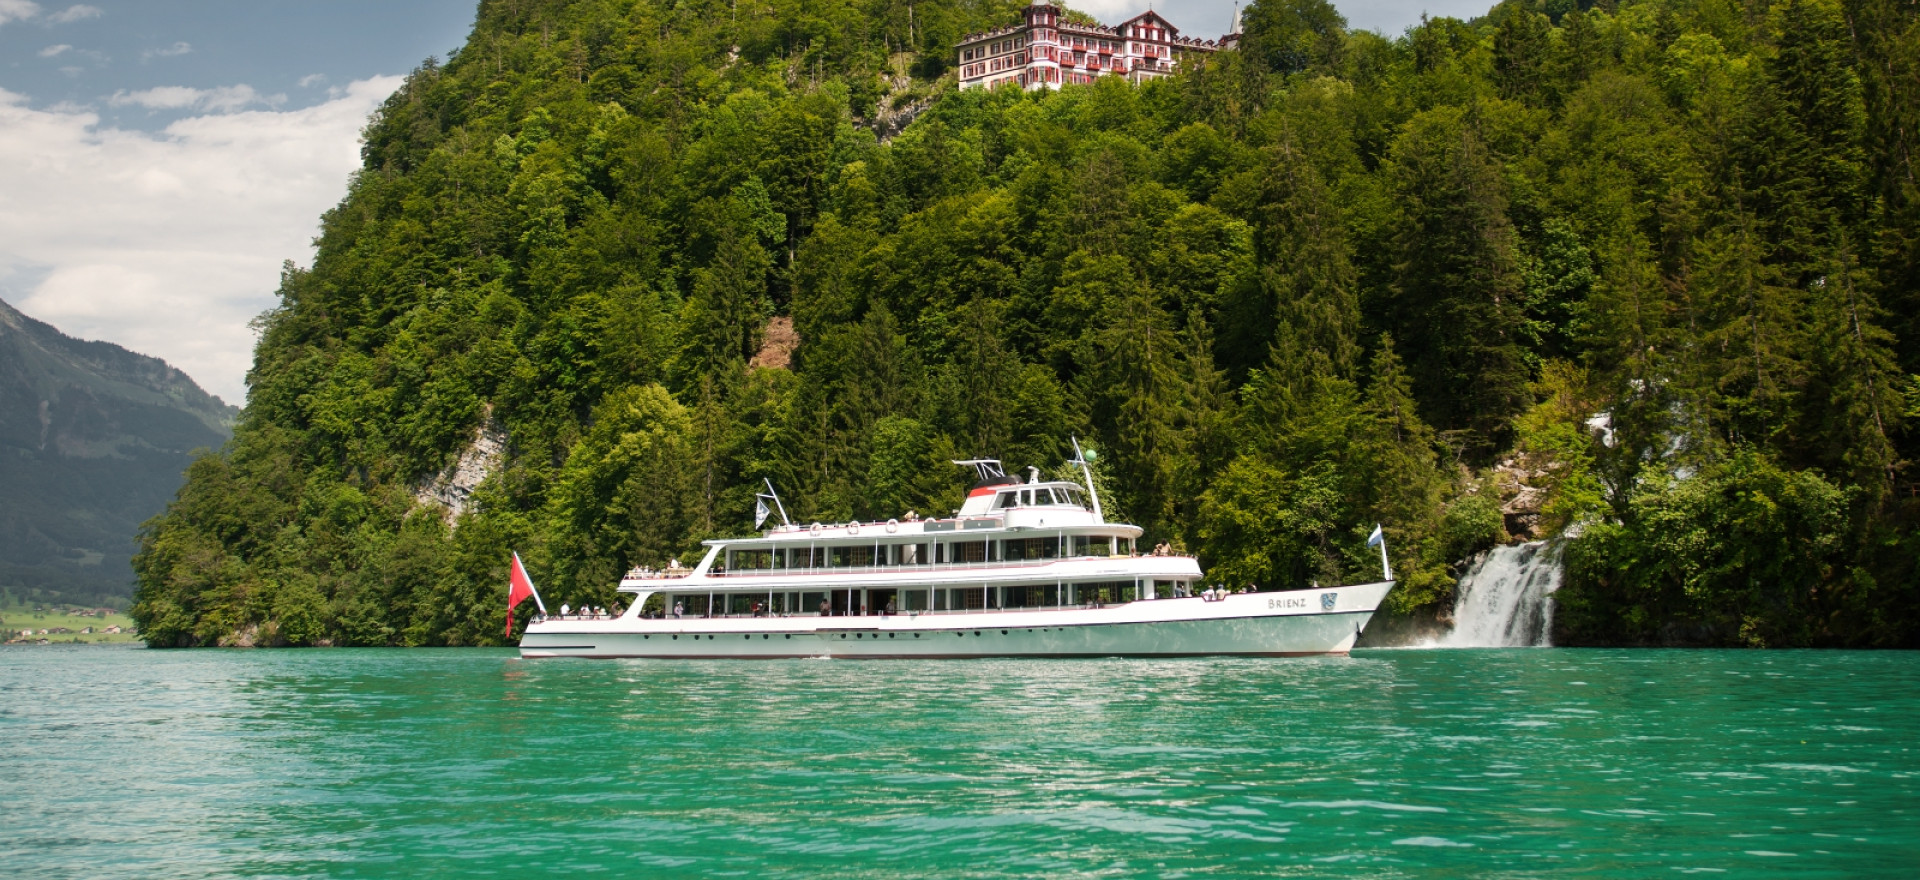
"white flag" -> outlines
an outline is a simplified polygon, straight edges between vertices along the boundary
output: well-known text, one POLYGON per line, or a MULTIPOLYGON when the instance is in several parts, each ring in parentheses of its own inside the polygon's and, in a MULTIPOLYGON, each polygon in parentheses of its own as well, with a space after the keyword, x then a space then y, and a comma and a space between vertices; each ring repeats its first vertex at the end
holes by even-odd
POLYGON ((756 495, 756 515, 754 524, 754 528, 758 529, 766 519, 771 511, 764 495, 756 495))
POLYGON ((1375 528, 1372 532, 1367 541, 1367 546, 1371 547, 1379 545, 1383 542, 1384 538, 1382 527, 1377 523, 1375 528))

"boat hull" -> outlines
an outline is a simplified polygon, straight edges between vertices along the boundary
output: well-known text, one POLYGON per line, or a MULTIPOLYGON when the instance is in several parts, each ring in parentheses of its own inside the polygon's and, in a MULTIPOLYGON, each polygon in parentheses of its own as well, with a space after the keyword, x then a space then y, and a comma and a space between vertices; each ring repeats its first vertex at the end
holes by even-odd
POLYGON ((1392 582, 1323 589, 1235 595, 1211 602, 1196 598, 1140 601, 1105 608, 1022 610, 884 617, 814 617, 683 619, 549 620, 530 626, 520 646, 523 657, 723 659, 836 658, 847 659, 945 659, 1005 657, 1211 656, 1310 656, 1348 653, 1392 582))

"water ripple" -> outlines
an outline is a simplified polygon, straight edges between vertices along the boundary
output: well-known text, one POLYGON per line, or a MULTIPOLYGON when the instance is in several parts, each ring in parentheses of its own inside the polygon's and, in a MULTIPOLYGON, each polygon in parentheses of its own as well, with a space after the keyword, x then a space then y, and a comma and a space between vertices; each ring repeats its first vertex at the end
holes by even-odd
POLYGON ((585 873, 666 876, 1339 876, 1638 877, 1671 872, 1793 877, 1906 876, 1920 842, 1920 660, 1908 654, 1446 650, 1365 652, 1350 659, 891 663, 523 662, 502 651, 151 652, 132 649, 3 648, 0 659, 0 774, 14 791, 0 803, 0 858, 52 877, 558 876, 585 873))

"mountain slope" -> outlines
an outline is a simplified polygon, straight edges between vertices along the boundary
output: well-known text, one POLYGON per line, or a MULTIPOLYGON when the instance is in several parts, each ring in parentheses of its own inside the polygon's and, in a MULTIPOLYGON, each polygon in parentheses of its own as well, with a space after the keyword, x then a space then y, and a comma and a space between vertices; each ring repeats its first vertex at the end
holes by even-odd
POLYGON ((0 301, 0 587, 78 602, 105 603, 130 596, 133 578, 130 561, 140 523, 162 510, 180 485, 192 449, 219 447, 230 434, 237 410, 203 391, 186 374, 159 360, 108 343, 76 340, 0 301))
POLYGON ((954 90, 954 40, 1020 20, 1016 0, 487 0, 464 49, 414 72, 367 126, 362 170, 323 224, 313 266, 284 274, 279 305, 261 318, 245 420, 226 454, 196 460, 178 499, 144 538, 134 616, 152 644, 499 644, 508 550, 520 551, 550 603, 613 605, 619 573, 699 551, 701 540, 743 531, 769 479, 797 521, 844 522, 951 509, 966 488, 955 457, 1057 468, 1071 436, 1097 451, 1107 513, 1199 555, 1212 580, 1277 587, 1375 576, 1366 536, 1383 525, 1400 575, 1382 620, 1439 619, 1454 604, 1454 564, 1499 540, 1572 533, 1556 642, 1786 645, 1920 645, 1920 499, 1907 464, 1920 456, 1920 351, 1900 317, 1920 313, 1920 198, 1906 141, 1913 50, 1920 27, 1910 1, 1778 0, 1745 17, 1687 0, 1630 0, 1583 9, 1507 0, 1473 21, 1436 17, 1396 39, 1345 30, 1326 0, 1255 0, 1242 44, 1138 87, 1116 77, 1044 92, 954 90), (758 358, 770 337, 789 337, 790 357, 758 358))

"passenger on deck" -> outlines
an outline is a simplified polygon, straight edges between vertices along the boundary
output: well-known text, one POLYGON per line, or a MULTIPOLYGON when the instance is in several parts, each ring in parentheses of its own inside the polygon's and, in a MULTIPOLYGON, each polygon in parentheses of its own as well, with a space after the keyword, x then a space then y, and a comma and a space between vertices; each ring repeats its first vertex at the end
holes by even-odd
POLYGON ((560 610, 561 619, 565 619, 571 614, 571 606, 564 602, 560 610))
POLYGON ((884 611, 883 616, 891 616, 895 615, 897 611, 896 602, 894 598, 889 598, 884 611))
POLYGON ((680 601, 676 601, 673 606, 672 612, 672 616, 677 619, 683 617, 684 613, 684 604, 680 601))

